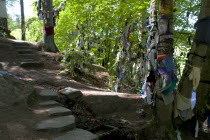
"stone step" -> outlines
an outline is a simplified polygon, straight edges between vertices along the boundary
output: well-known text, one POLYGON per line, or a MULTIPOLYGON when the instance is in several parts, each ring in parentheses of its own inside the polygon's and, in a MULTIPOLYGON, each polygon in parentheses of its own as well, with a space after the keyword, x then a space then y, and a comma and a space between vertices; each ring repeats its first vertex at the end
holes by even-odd
POLYGON ((48 100, 50 101, 46 101, 38 103, 39 106, 43 107, 47 107, 52 106, 50 107, 60 105, 60 103, 52 100, 48 100))
POLYGON ((36 130, 41 131, 56 132, 60 132, 74 129, 76 127, 75 122, 75 117, 73 115, 69 115, 69 116, 58 117, 47 120, 41 122, 36 126, 36 130))
POLYGON ((47 114, 50 116, 61 116, 72 115, 72 111, 64 107, 58 106, 59 107, 55 107, 47 109, 47 114))
POLYGON ((24 68, 29 67, 38 67, 43 66, 43 63, 42 63, 38 61, 30 61, 26 62, 21 62, 20 66, 24 68))
POLYGON ((92 133, 88 131, 81 129, 76 128, 68 132, 64 135, 63 136, 59 136, 52 139, 54 140, 96 140, 98 139, 97 135, 95 135, 92 133))
POLYGON ((47 114, 50 116, 61 116, 72 115, 71 109, 70 111, 68 108, 67 108, 60 106, 56 107, 55 107, 47 109, 47 114))
POLYGON ((59 91, 62 93, 66 95, 71 99, 74 100, 81 98, 83 95, 81 91, 80 90, 69 87, 67 87, 59 91))
POLYGON ((56 106, 56 107, 49 108, 35 109, 33 112, 37 114, 47 114, 49 116, 53 117, 57 116, 61 116, 72 115, 72 111, 64 107, 60 106, 56 106))
POLYGON ((45 100, 56 100, 57 98, 57 93, 54 91, 48 89, 44 89, 42 90, 38 93, 39 99, 47 101, 45 100))
POLYGON ((32 49, 28 46, 15 46, 16 49, 19 50, 32 49))
POLYGON ((17 52, 20 54, 32 54, 33 53, 32 49, 17 49, 17 52))
POLYGON ((22 59, 33 59, 34 57, 34 55, 32 54, 18 54, 18 56, 22 59))
POLYGON ((13 42, 12 45, 16 47, 17 46, 30 46, 30 44, 26 42, 13 42))
POLYGON ((35 60, 33 59, 19 59, 23 62, 33 62, 35 60))

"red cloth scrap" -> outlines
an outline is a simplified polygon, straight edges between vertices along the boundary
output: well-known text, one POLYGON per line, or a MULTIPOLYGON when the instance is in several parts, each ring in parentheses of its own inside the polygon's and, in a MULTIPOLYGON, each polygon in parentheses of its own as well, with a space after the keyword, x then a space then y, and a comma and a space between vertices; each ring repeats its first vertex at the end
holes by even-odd
POLYGON ((54 35, 54 27, 52 26, 45 26, 47 27, 43 27, 43 30, 44 34, 49 35, 54 35))
POLYGON ((157 60, 160 61, 161 61, 168 56, 169 56, 169 54, 166 54, 162 55, 157 55, 157 60))

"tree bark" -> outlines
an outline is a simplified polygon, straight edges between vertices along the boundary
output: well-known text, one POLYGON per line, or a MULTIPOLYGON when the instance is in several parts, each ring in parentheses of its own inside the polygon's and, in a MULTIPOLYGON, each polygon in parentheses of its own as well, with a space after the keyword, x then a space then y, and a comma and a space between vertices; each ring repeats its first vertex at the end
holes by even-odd
MULTIPOLYGON (((189 79, 189 75, 191 72, 193 66, 195 66, 200 68, 204 67, 203 68, 201 76, 201 81, 206 80, 210 80, 210 77, 208 77, 209 73, 207 69, 209 68, 209 64, 208 63, 210 62, 208 58, 209 55, 210 57, 210 54, 207 53, 208 45, 203 43, 195 43, 195 40, 189 54, 198 54, 196 55, 189 55, 189 60, 188 58, 187 64, 184 69, 182 77, 178 86, 178 90, 181 94, 182 95, 187 98, 191 98, 191 95, 193 87, 192 81, 189 79), (205 60, 205 64, 203 67, 204 62, 204 58, 207 54, 207 59, 205 60), (201 56, 203 57, 200 57, 201 56)), ((210 0, 202 0, 202 6, 201 4, 199 19, 202 18, 209 16, 210 16, 210 0)), ((204 93, 206 91, 204 87, 207 85, 204 83, 203 82, 201 87, 200 85, 199 88, 197 90, 197 96, 204 95, 202 92, 203 89, 204 93)), ((198 100, 200 99, 198 97, 197 106, 200 102, 201 103, 203 102, 198 100)))
MULTIPOLYGON (((196 90, 196 98, 196 105, 193 111, 193 112, 195 116, 193 117, 189 120, 181 123, 182 125, 178 124, 178 126, 180 126, 184 128, 195 130, 196 119, 197 121, 198 119, 200 124, 199 127, 201 127, 203 122, 206 118, 206 113, 210 111, 210 108, 207 107, 210 102, 209 94, 210 92, 210 88, 209 84, 210 79, 210 75, 209 71, 210 67, 210 51, 209 46, 208 44, 204 42, 200 42, 196 41, 196 38, 195 38, 191 49, 189 54, 187 55, 189 56, 182 75, 180 82, 178 86, 178 92, 184 97, 188 99, 191 99, 193 89, 194 90, 196 90), (192 80, 190 80, 189 76, 191 72, 192 72, 194 67, 200 68, 201 70, 201 77, 198 88, 196 89, 194 85, 192 80)), ((201 19, 210 16, 210 0, 202 0, 201 3, 199 19, 201 19)), ((199 28, 196 30, 196 34, 197 34, 199 30, 200 33, 199 28)), ((202 31, 202 35, 206 31, 202 31)), ((204 30, 207 30, 208 26, 207 25, 206 29, 204 30)))
POLYGON ((25 22, 24 9, 24 4, 23 0, 20 0, 20 4, 21 14, 21 29, 22 35, 21 36, 22 40, 26 40, 25 33, 25 22))
MULTIPOLYGON (((4 33, 8 31, 7 15, 6 2, 5 0, 4 0, 0 0, 0 33, 4 33)), ((9 36, 9 33, 8 34, 9 36)))
POLYGON ((44 0, 46 1, 42 1, 42 3, 41 3, 43 11, 42 10, 43 17, 44 21, 43 19, 44 24, 43 31, 43 39, 42 37, 43 45, 43 50, 45 51, 54 52, 58 52, 58 51, 57 47, 54 41, 54 28, 53 17, 53 13, 52 0, 44 0))
MULTIPOLYGON (((201 78, 197 91, 197 103, 194 112, 197 114, 199 121, 200 119, 202 123, 206 118, 206 115, 209 114, 210 114, 210 85, 210 71, 209 73, 210 65, 210 52, 209 45, 203 45, 203 47, 207 48, 206 57, 205 61, 201 63, 205 63, 202 65, 201 78)), ((202 0, 201 6, 201 10, 200 13, 199 18, 204 18, 210 16, 210 0, 202 0)), ((201 49, 200 51, 205 51, 201 49)))
POLYGON ((170 82, 177 82, 176 77, 174 73, 174 69, 172 66, 169 71, 166 64, 163 63, 163 60, 169 57, 172 57, 172 60, 170 60, 170 64, 173 64, 173 10, 173 0, 159 0, 159 9, 158 32, 158 36, 159 38, 157 46, 157 62, 158 66, 157 71, 159 71, 159 69, 166 69, 167 72, 163 73, 164 74, 159 73, 156 77, 155 92, 156 96, 155 100, 156 116, 156 120, 158 123, 160 127, 161 136, 162 138, 160 139, 174 139, 173 133, 174 133, 172 118, 173 114, 173 106, 174 92, 173 93, 174 86, 169 93, 165 93, 161 90, 167 85, 162 84, 167 80, 166 77, 170 77, 171 79, 170 82), (161 59, 162 55, 165 58, 161 59), (170 100, 167 98, 170 97, 170 100), (173 76, 170 75, 172 74, 173 76))

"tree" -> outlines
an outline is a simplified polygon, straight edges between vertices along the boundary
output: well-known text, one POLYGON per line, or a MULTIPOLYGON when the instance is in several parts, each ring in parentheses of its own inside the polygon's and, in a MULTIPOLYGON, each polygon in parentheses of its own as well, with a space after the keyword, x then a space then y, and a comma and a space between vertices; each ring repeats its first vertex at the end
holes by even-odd
POLYGON ((54 41, 54 25, 53 18, 54 12, 52 4, 52 0, 48 0, 42 1, 43 0, 38 0, 37 9, 38 11, 38 15, 43 17, 43 25, 44 23, 43 29, 43 33, 42 44, 43 42, 42 46, 44 51, 54 52, 58 52, 57 46, 56 45, 54 41))
POLYGON ((24 40, 26 39, 25 34, 25 29, 26 31, 25 26, 25 22, 24 9, 24 4, 23 0, 20 0, 20 4, 21 14, 21 26, 22 36, 21 36, 23 41, 24 40))
POLYGON ((7 17, 6 2, 5 0, 0 0, 0 31, 4 33, 8 34, 8 30, 7 17))
POLYGON ((146 58, 147 64, 146 66, 149 73, 146 79, 146 81, 143 87, 147 95, 147 104, 153 104, 154 116, 154 123, 156 121, 157 133, 161 133, 160 139, 174 139, 173 135, 174 131, 172 123, 173 109, 174 93, 173 91, 176 85, 177 78, 174 72, 175 67, 173 60, 173 14, 174 11, 173 6, 173 0, 159 0, 159 10, 157 10, 157 0, 151 0, 150 15, 146 24, 149 29, 149 35, 147 41, 147 54, 146 58))
MULTIPOLYGON (((210 8, 206 5, 210 4, 210 0, 202 0, 201 10, 198 22, 196 24, 197 29, 194 41, 181 79, 178 86, 178 90, 173 92, 169 98, 163 93, 160 85, 166 81, 167 81, 167 77, 162 76, 162 77, 158 76, 156 80, 155 94, 156 94, 155 106, 156 112, 156 119, 162 131, 163 136, 162 139, 170 139, 165 136, 170 136, 170 133, 172 133, 173 129, 182 129, 183 126, 179 124, 186 123, 184 121, 191 119, 193 115, 192 105, 190 101, 192 96, 192 92, 197 90, 197 95, 198 99, 196 107, 194 111, 196 118, 202 120, 201 123, 205 117, 203 117, 210 108, 208 107, 209 103, 207 96, 208 90, 207 86, 209 82, 210 77, 209 72, 206 72, 209 67, 206 61, 204 65, 204 61, 206 54, 210 42, 207 36, 210 21, 209 17, 210 8), (202 84, 198 87, 200 80, 200 74, 203 63, 205 70, 202 70, 202 79, 201 80, 202 84), (172 126, 174 118, 176 118, 176 123, 173 128, 172 126), (172 101, 166 105, 165 99, 172 101), (201 99, 205 99, 206 98, 205 102, 201 101, 201 99), (186 105, 182 106, 179 105, 184 103, 186 105), (162 82, 161 78, 165 79, 162 82), (157 94, 162 92, 162 96, 161 94, 157 94), (205 91, 205 94, 201 93, 205 91), (176 96, 174 100, 174 96, 176 96), (163 100, 165 103, 164 105, 163 100)), ((159 40, 157 58, 158 60, 160 54, 170 54, 173 52, 171 48, 173 42, 172 37, 173 29, 173 25, 172 20, 169 19, 169 16, 163 17, 164 16, 169 15, 165 13, 173 13, 173 0, 165 1, 160 0, 160 6, 159 13, 161 17, 160 18, 158 28, 159 26, 159 40), (169 21, 161 21, 161 19, 166 19, 169 21), (170 52, 165 53, 166 49, 170 52), (168 36, 164 38, 165 35, 169 35, 168 36), (160 48, 164 47, 165 49, 160 48)), ((192 119, 189 124, 191 128, 194 131, 197 125, 194 119, 192 119)), ((167 65, 173 68, 172 66, 172 62, 167 62, 167 65)), ((195 130, 195 137, 199 131, 195 130)), ((159 66, 164 66, 162 63, 158 63, 159 66)), ((173 135, 171 135, 171 139, 173 139, 173 135)))
MULTIPOLYGON (((202 0, 201 3, 199 19, 196 24, 196 33, 193 45, 189 53, 189 57, 187 61, 187 65, 185 67, 182 77, 178 86, 178 90, 180 94, 188 99, 192 98, 192 91, 193 89, 197 92, 196 97, 197 97, 197 101, 196 106, 194 110, 195 118, 202 124, 203 122, 206 118, 207 112, 210 112, 209 103, 209 80, 210 82, 209 66, 210 60, 209 62, 210 51, 209 47, 210 45, 209 36, 206 34, 210 32, 209 30, 210 18, 209 20, 210 12, 210 0, 202 0)), ((192 119, 191 122, 195 122, 195 119, 192 119)), ((187 114, 190 114, 189 110, 187 114)), ((191 117, 187 119, 191 119, 192 116, 191 117)))

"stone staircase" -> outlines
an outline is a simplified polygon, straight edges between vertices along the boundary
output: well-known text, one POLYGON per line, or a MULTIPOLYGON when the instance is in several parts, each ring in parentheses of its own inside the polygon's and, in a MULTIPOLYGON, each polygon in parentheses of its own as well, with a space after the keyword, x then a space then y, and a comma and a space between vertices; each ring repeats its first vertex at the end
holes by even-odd
POLYGON ((34 48, 30 46, 31 45, 25 42, 13 42, 13 44, 12 44, 15 48, 18 53, 18 56, 20 60, 20 66, 23 67, 41 66, 43 64, 39 61, 38 61, 34 53, 34 48))
MULTIPOLYGON (((64 107, 59 103, 55 101, 57 98, 57 93, 54 91, 46 89, 42 89, 37 91, 30 95, 29 96, 27 100, 29 106, 33 107, 33 112, 37 114, 45 114, 49 118, 38 123, 34 128, 38 131, 49 133, 50 132, 57 135, 51 140, 97 140, 98 138, 97 136, 90 132, 85 130, 76 128, 75 118, 70 109, 64 107), (61 134, 62 135, 58 136, 57 136, 60 132, 61 134)), ((72 94, 74 96, 81 91, 75 90, 71 90, 68 93, 72 94)))

